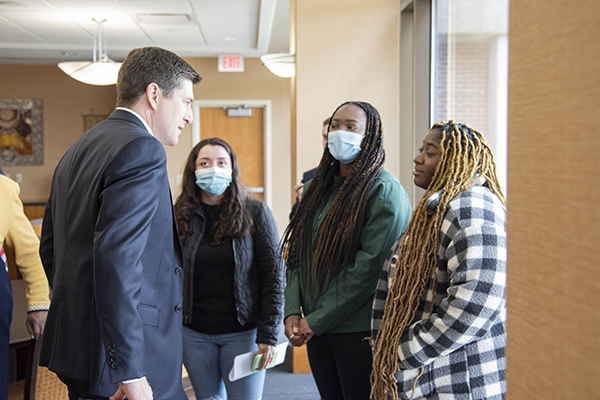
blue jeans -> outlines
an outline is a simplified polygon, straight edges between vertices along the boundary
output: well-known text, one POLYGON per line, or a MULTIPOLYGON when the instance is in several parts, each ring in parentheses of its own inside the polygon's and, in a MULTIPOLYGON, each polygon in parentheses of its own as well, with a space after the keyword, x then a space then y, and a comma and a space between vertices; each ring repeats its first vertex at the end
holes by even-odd
POLYGON ((235 381, 231 382, 228 377, 232 367, 235 356, 245 353, 258 350, 258 346, 255 342, 257 335, 257 329, 237 333, 213 335, 203 334, 183 326, 183 361, 189 375, 197 400, 209 399, 220 400, 261 400, 265 377, 265 371, 260 371, 235 381))

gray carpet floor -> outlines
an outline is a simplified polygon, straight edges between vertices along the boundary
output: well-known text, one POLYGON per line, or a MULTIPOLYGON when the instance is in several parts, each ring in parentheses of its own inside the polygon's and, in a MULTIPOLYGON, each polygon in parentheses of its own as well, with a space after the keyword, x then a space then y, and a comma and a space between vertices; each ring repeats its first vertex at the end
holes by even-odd
POLYGON ((285 363, 267 371, 262 400, 319 400, 320 397, 312 374, 295 374, 291 373, 291 368, 288 368, 285 363))

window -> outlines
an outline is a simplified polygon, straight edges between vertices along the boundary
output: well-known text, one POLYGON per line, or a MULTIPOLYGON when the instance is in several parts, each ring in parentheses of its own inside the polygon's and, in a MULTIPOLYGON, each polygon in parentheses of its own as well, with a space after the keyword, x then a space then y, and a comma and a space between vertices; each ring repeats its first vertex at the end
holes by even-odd
POLYGON ((508 72, 508 0, 433 0, 432 6, 431 63, 431 123, 452 119, 458 122, 464 122, 484 134, 494 153, 498 167, 498 175, 504 191, 506 191, 506 151, 508 72))

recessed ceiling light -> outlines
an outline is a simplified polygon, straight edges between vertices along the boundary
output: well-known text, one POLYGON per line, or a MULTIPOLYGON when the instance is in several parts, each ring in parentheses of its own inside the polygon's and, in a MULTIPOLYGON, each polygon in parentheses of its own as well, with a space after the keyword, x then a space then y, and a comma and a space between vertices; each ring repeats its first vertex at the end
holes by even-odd
POLYGON ((0 6, 9 7, 29 7, 29 5, 27 4, 14 1, 0 1, 0 6))
POLYGON ((226 37, 225 36, 224 41, 233 42, 231 41, 235 41, 238 39, 235 37, 226 37))
POLYGON ((76 56, 77 54, 77 52, 71 51, 65 51, 61 53, 63 54, 61 55, 69 57, 76 56))

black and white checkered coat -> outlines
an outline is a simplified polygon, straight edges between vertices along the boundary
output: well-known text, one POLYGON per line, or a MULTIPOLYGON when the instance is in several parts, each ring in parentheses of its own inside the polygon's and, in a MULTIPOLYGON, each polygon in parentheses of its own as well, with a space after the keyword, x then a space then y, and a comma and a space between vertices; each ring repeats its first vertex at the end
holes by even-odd
MULTIPOLYGON (((478 184, 461 193, 449 202, 441 228, 435 291, 432 278, 422 297, 413 322, 403 333, 398 348, 400 371, 397 376, 400 399, 410 399, 417 376, 423 367, 423 375, 417 380, 414 392, 414 399, 505 399, 505 373, 506 310, 505 301, 506 263, 506 234, 505 229, 506 209, 499 199, 488 189, 481 185, 486 181, 481 179, 478 184)), ((379 328, 386 297, 399 247, 399 240, 393 247, 381 273, 374 301, 372 326, 374 339, 379 328)), ((441 191, 429 199, 427 206, 430 213, 437 207, 441 191)))

